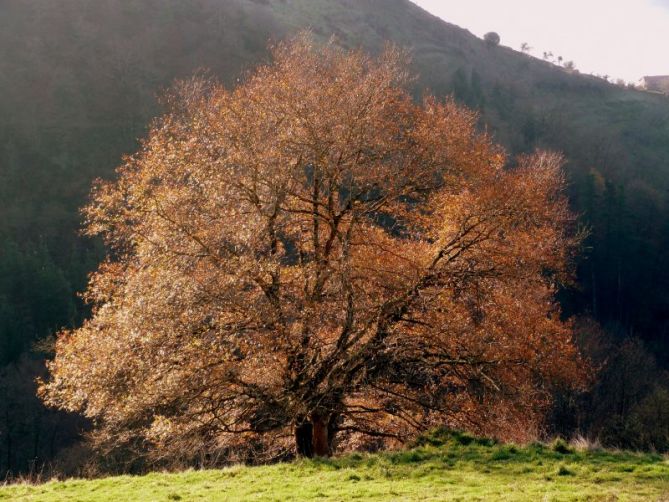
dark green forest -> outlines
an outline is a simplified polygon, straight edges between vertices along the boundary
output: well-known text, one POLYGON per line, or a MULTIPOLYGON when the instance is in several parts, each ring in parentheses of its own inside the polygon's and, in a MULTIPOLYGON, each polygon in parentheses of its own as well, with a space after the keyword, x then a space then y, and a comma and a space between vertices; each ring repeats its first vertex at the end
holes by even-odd
POLYGON ((341 45, 379 52, 387 40, 412 50, 416 98, 427 88, 439 96, 454 95, 458 101, 481 112, 480 123, 514 154, 546 148, 565 153, 572 205, 589 236, 579 259, 578 284, 565 287, 561 297, 566 314, 576 316, 581 347, 597 369, 590 392, 558 395, 545 434, 580 434, 596 437, 608 445, 669 450, 669 143, 669 97, 616 86, 598 78, 572 72, 502 46, 493 47, 464 30, 433 17, 406 0, 51 0, 2 0, 0 10, 0 473, 23 473, 52 468, 71 469, 85 453, 79 443, 87 425, 81 419, 45 408, 36 396, 34 379, 43 374, 54 334, 61 328, 77 326, 89 313, 77 293, 85 288, 87 277, 105 255, 101 243, 81 236, 79 208, 85 203, 94 178, 110 178, 123 155, 135 151, 152 118, 161 113, 160 96, 174 81, 201 72, 233 84, 246 70, 267 57, 267 43, 308 27, 320 39, 335 35, 341 45))

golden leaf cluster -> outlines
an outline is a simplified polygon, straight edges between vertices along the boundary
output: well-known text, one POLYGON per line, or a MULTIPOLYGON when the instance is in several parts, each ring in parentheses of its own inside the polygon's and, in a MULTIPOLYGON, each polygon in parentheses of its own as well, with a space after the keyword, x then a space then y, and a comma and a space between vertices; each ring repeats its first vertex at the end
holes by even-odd
POLYGON ((449 101, 427 97, 416 103, 407 92, 406 55, 392 47, 377 58, 329 44, 321 47, 304 35, 273 48, 273 62, 252 72, 233 91, 199 78, 179 84, 167 98, 171 110, 154 124, 140 151, 125 160, 115 181, 98 183, 86 211, 88 233, 103 235, 111 255, 92 278, 86 296, 94 306, 93 317, 80 328, 60 335, 49 381, 41 389, 48 403, 91 416, 105 440, 120 442, 139 437, 160 457, 196 443, 209 450, 229 451, 260 442, 272 454, 292 447, 292 434, 307 422, 327 437, 328 448, 359 445, 362 437, 403 439, 438 423, 518 440, 537 429, 554 385, 579 385, 585 376, 569 323, 563 321, 554 297, 559 284, 570 281, 572 256, 579 242, 565 196, 560 156, 542 151, 510 163, 502 149, 477 130, 477 115, 449 101))

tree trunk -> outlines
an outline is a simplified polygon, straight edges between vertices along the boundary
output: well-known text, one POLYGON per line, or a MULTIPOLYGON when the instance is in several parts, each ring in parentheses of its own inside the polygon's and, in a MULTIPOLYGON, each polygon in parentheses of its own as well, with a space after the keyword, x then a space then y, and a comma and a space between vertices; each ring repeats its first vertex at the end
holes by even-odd
POLYGON ((320 457, 328 457, 330 454, 330 449, 328 427, 328 418, 319 415, 315 415, 312 417, 313 431, 312 443, 313 447, 314 455, 320 457))
POLYGON ((297 455, 304 457, 311 458, 315 456, 320 457, 328 457, 330 453, 329 417, 317 414, 313 414, 310 418, 298 422, 295 427, 295 442, 297 455))
POLYGON ((296 452, 298 456, 310 458, 314 455, 312 442, 313 428, 312 423, 306 420, 297 423, 295 427, 295 436, 296 452))

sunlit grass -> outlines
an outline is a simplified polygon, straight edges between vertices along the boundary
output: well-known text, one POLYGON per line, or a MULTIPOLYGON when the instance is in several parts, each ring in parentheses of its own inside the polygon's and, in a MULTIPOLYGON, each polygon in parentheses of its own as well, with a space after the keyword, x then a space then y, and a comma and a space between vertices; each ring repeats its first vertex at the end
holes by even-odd
POLYGON ((373 455, 352 454, 332 459, 321 459, 260 467, 237 466, 221 470, 193 471, 176 474, 155 473, 139 477, 123 476, 90 481, 76 480, 35 485, 17 485, 0 489, 0 500, 39 501, 138 501, 317 500, 516 500, 669 501, 669 458, 660 455, 600 450, 591 451, 577 450, 564 443, 549 445, 537 444, 523 447, 501 444, 463 434, 442 432, 426 436, 412 449, 373 455))

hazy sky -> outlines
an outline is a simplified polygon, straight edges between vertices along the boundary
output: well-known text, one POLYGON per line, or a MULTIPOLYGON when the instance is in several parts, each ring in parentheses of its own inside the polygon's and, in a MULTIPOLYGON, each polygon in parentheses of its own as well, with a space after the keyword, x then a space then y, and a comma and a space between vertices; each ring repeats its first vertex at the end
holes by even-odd
POLYGON ((564 57, 564 61, 573 60, 580 71, 587 73, 592 73, 635 81, 644 75, 669 75, 669 0, 563 0, 559 2, 539 0, 412 0, 430 12, 479 36, 489 31, 495 31, 500 34, 502 44, 518 50, 523 42, 527 42, 533 49, 532 54, 540 58, 545 50, 564 57))

